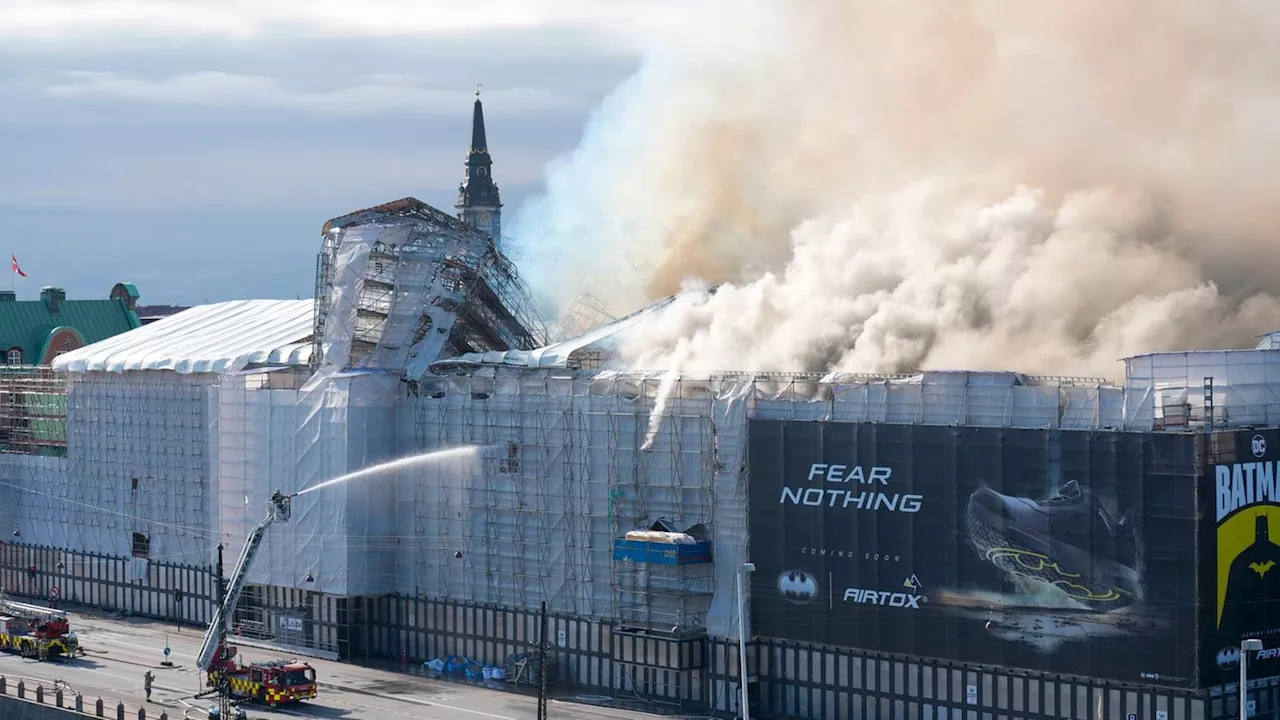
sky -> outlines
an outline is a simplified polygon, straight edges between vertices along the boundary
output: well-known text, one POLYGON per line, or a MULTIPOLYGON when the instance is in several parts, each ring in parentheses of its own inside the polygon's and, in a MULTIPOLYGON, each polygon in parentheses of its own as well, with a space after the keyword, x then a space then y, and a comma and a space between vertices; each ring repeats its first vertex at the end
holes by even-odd
POLYGON ((15 254, 28 277, 14 280, 20 298, 35 298, 43 285, 60 285, 74 298, 105 296, 117 280, 137 283, 143 304, 191 304, 241 298, 309 297, 313 293, 315 256, 325 219, 407 195, 452 210, 469 138, 472 92, 482 82, 489 144, 508 219, 541 187, 547 164, 575 147, 594 108, 638 66, 640 53, 677 14, 680 2, 665 0, 360 0, 170 0, 0 0, 0 250, 15 254))

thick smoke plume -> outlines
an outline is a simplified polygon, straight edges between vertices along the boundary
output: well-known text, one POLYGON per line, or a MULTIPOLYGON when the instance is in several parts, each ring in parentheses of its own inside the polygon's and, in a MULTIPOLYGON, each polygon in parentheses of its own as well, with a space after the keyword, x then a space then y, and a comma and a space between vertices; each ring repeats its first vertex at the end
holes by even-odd
POLYGON ((1007 0, 735 0, 667 39, 602 107, 578 150, 548 174, 548 193, 518 220, 537 281, 560 292, 560 302, 587 291, 625 309, 679 291, 675 306, 630 336, 625 350, 630 364, 648 369, 905 371, 928 368, 1014 369, 1029 372, 1115 375, 1123 355, 1157 350, 1252 346, 1252 336, 1280 325, 1280 266, 1273 239, 1280 206, 1280 135, 1271 129, 1280 101, 1280 30, 1272 4, 1254 0, 1007 0))

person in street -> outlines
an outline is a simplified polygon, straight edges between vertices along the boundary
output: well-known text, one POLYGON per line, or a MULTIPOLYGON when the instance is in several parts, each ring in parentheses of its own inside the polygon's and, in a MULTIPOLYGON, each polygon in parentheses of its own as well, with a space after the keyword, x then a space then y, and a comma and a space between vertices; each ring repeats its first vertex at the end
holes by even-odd
POLYGON ((147 702, 151 701, 152 688, 154 677, 151 671, 147 670, 144 676, 144 686, 147 702))

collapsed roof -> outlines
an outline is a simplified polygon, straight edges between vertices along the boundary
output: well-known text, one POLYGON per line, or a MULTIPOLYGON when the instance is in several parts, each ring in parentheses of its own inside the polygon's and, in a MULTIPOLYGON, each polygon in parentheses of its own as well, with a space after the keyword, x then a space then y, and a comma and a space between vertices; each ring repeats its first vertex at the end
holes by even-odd
POLYGON ((323 228, 324 241, 317 272, 313 365, 324 363, 343 369, 359 368, 401 372, 409 380, 423 376, 431 363, 445 357, 512 350, 531 351, 547 342, 546 324, 533 307, 532 295, 509 259, 499 251, 490 237, 462 221, 411 197, 330 219, 323 228))
POLYGON ((431 369, 436 372, 446 372, 470 367, 493 366, 528 368, 598 369, 632 329, 643 321, 661 313, 675 300, 675 296, 670 296, 620 319, 601 325, 578 336, 531 350, 519 349, 485 352, 472 352, 442 359, 432 364, 431 369))

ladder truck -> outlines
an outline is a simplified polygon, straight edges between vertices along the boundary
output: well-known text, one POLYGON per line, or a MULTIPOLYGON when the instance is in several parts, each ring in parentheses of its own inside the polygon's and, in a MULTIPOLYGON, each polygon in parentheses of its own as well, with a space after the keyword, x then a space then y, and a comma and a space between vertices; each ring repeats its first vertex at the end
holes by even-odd
MULTIPOLYGON (((252 529, 224 590, 220 577, 219 590, 221 598, 216 607, 197 660, 198 667, 207 674, 209 685, 219 696, 218 712, 209 716, 229 719, 235 705, 250 700, 260 701, 273 707, 316 697, 317 693, 315 670, 308 663, 288 661, 254 662, 242 665, 235 658, 237 649, 228 645, 227 628, 247 579, 247 574, 269 527, 276 521, 289 522, 293 495, 284 495, 277 489, 268 504, 265 518, 252 529)), ((244 717, 243 711, 236 709, 236 717, 244 717)))
POLYGON ((0 592, 0 650, 18 652, 25 657, 35 658, 42 661, 62 656, 71 657, 83 653, 75 633, 70 630, 66 613, 51 608, 14 601, 0 592))

